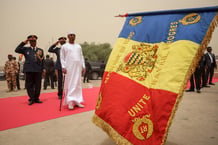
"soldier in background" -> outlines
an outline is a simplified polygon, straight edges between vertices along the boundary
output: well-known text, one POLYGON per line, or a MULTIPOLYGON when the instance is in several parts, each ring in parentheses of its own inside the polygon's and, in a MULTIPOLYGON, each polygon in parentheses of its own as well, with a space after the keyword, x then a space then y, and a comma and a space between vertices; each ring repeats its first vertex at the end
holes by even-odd
POLYGON ((16 57, 13 57, 14 61, 16 62, 18 66, 18 70, 16 74, 16 85, 18 90, 20 90, 20 85, 19 76, 20 70, 20 66, 19 62, 16 61, 16 57))
POLYGON ((46 90, 48 85, 48 81, 49 82, 52 89, 54 89, 54 79, 53 81, 54 77, 54 64, 53 60, 51 60, 49 55, 46 55, 46 59, 44 61, 44 68, 46 71, 44 81, 44 90, 46 90))
POLYGON ((89 83, 90 73, 92 69, 90 63, 88 62, 88 58, 85 58, 85 67, 86 69, 83 80, 84 84, 87 80, 87 83, 89 83))
POLYGON ((13 57, 10 53, 8 56, 8 61, 6 61, 4 69, 5 75, 6 73, 6 78, 8 87, 8 91, 6 92, 9 92, 13 90, 14 91, 17 91, 16 86, 16 75, 18 72, 18 65, 16 61, 14 61, 13 57))
POLYGON ((49 48, 48 52, 55 53, 57 57, 56 63, 55 64, 56 74, 58 82, 58 98, 61 99, 63 94, 63 79, 62 68, 60 58, 60 50, 61 48, 56 46, 59 44, 61 45, 61 46, 66 43, 66 37, 60 37, 56 43, 49 47, 49 48))

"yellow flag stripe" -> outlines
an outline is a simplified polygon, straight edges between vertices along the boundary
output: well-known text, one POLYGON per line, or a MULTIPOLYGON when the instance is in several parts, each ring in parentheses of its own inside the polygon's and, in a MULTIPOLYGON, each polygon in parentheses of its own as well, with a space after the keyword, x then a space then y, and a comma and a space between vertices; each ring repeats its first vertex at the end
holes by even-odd
MULTIPOLYGON (((200 45, 191 41, 183 40, 178 41, 169 44, 164 42, 156 43, 159 46, 157 52, 157 58, 153 70, 144 64, 143 68, 148 67, 149 72, 146 73, 147 75, 144 81, 140 81, 136 78, 129 75, 131 73, 125 73, 118 69, 121 65, 125 66, 124 60, 125 56, 133 51, 131 46, 136 45, 140 45, 140 42, 135 41, 131 40, 127 40, 123 38, 118 38, 117 42, 114 48, 113 52, 110 57, 108 63, 106 67, 106 71, 119 73, 119 74, 129 78, 149 88, 160 89, 167 90, 175 93, 179 93, 181 86, 182 82, 183 82, 196 53, 199 46, 200 45)), ((136 58, 131 61, 132 65, 134 60, 138 58, 136 58)), ((133 73, 142 73, 139 71, 133 73)))

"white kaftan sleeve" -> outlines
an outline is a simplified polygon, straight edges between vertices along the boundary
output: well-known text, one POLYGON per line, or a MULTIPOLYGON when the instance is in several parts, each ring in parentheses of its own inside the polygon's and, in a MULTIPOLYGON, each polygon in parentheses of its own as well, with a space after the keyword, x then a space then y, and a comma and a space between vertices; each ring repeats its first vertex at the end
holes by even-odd
POLYGON ((85 62, 82 50, 81 46, 80 45, 81 51, 81 57, 82 61, 81 59, 82 63, 82 66, 85 70, 85 62))
POLYGON ((60 59, 62 68, 66 68, 66 53, 64 47, 64 45, 62 45, 60 51, 60 59))

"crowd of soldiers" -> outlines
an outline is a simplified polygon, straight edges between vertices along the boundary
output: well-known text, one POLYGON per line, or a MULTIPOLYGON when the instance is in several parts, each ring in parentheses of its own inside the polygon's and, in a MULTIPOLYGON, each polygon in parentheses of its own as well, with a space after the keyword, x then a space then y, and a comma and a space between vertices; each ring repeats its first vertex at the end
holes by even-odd
MULTIPOLYGON (((5 64, 4 69, 5 76, 7 83, 8 88, 7 92, 15 91, 15 92, 21 89, 20 86, 20 73, 22 73, 21 70, 21 66, 20 62, 16 61, 16 56, 15 58, 12 54, 8 54, 8 59, 5 64)), ((49 85, 53 89, 55 89, 55 86, 57 86, 57 76, 55 72, 55 63, 53 59, 53 58, 48 55, 46 55, 46 58, 44 62, 44 67, 46 71, 46 72, 44 75, 44 80, 43 87, 45 91, 49 85)), ((24 89, 26 89, 26 86, 24 86, 24 89)), ((25 80, 25 75, 24 78, 25 80)))

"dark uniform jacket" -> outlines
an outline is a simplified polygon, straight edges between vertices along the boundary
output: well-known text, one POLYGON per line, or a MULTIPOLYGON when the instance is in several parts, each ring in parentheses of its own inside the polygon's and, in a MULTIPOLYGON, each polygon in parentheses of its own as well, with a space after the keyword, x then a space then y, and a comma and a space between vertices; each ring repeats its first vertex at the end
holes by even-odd
POLYGON ((61 48, 55 46, 57 45, 53 44, 48 50, 48 52, 55 53, 57 58, 55 66, 55 69, 62 70, 60 58, 60 50, 61 48))
POLYGON ((54 73, 55 71, 54 64, 53 60, 52 60, 48 58, 47 57, 44 61, 44 68, 46 71, 46 73, 54 73))
POLYGON ((205 55, 206 66, 209 68, 212 67, 214 68, 217 67, 215 56, 213 53, 210 53, 213 60, 213 66, 210 58, 210 57, 208 53, 208 51, 205 55))
POLYGON ((43 71, 44 59, 44 53, 42 49, 40 48, 36 48, 35 52, 32 48, 33 47, 24 47, 25 43, 23 42, 21 42, 17 47, 15 50, 16 53, 20 53, 24 55, 25 57, 25 61, 24 65, 23 72, 41 72, 43 71))

